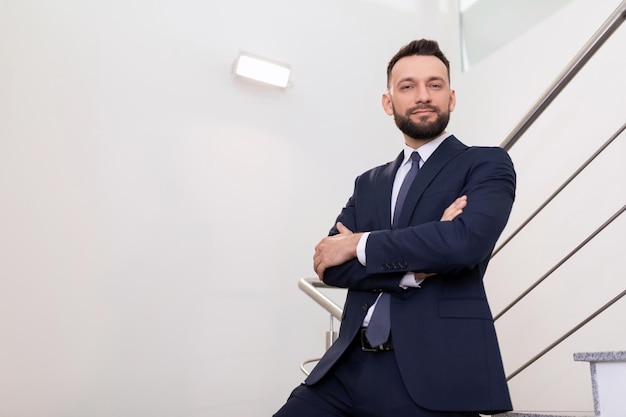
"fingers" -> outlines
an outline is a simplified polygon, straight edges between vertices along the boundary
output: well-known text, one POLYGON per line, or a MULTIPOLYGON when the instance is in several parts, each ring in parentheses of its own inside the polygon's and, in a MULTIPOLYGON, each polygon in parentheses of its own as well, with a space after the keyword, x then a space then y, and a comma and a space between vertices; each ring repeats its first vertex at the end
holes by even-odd
POLYGON ((315 269, 316 274, 319 280, 322 281, 323 281, 323 277, 325 269, 318 265, 315 269))
POLYGON ((437 274, 435 273, 430 273, 418 272, 414 272, 414 278, 416 281, 420 281, 431 276, 433 276, 437 274))
POLYGON ((325 237, 315 246, 315 250, 313 258, 313 268, 319 279, 323 280, 324 273, 326 269, 332 265, 332 256, 333 250, 330 246, 332 243, 332 237, 325 237))
POLYGON ((463 210, 467 205, 467 196, 463 195, 455 200, 444 212, 441 218, 441 221, 451 221, 463 212, 463 210))
MULTIPOLYGON (((455 200, 452 204, 446 208, 441 218, 441 221, 451 221, 463 212, 463 210, 467 205, 467 196, 463 195, 455 200)), ((420 282, 425 279, 432 276, 437 275, 434 273, 414 272, 414 278, 416 282, 420 282)))
POLYGON ((318 246, 316 246, 315 251, 313 258, 313 267, 315 272, 320 280, 323 280, 323 276, 325 268, 322 265, 322 258, 321 253, 318 248, 318 246))
POLYGON ((340 234, 352 234, 353 232, 345 226, 341 222, 337 222, 336 226, 340 234))

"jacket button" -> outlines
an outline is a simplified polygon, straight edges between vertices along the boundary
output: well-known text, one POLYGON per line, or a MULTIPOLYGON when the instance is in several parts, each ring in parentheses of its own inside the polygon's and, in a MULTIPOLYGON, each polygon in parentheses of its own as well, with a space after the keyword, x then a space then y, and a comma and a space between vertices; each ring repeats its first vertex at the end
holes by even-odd
POLYGON ((368 306, 367 304, 363 304, 362 308, 363 308, 364 311, 367 311, 369 307, 368 306))

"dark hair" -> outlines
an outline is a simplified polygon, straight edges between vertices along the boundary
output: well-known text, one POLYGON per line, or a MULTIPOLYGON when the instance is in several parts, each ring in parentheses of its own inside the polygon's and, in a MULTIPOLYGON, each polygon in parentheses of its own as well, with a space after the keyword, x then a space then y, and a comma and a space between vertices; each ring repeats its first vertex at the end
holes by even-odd
POLYGON ((432 40, 422 39, 418 40, 415 40, 404 46, 393 56, 388 65, 387 70, 387 82, 388 86, 391 76, 391 72, 396 63, 401 59, 408 56, 418 55, 423 56, 435 56, 443 62, 447 69, 448 79, 450 79, 450 63, 441 50, 437 42, 432 40))

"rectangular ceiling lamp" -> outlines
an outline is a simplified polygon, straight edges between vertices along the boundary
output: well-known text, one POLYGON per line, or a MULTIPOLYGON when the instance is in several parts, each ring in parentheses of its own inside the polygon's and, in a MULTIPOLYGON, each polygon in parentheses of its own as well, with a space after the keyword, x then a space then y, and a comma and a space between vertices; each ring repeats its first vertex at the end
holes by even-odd
POLYGON ((248 54, 242 53, 236 61, 234 71, 239 76, 260 82, 284 88, 288 86, 291 69, 287 66, 248 54))

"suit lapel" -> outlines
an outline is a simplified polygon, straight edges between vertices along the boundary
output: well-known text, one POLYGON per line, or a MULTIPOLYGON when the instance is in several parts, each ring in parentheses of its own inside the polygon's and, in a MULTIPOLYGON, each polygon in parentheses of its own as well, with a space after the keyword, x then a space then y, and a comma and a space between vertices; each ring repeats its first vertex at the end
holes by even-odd
POLYGON ((397 227, 406 227, 409 223, 410 219, 419 200, 428 186, 435 177, 448 162, 460 153, 466 150, 467 146, 458 141, 454 136, 450 136, 443 141, 422 167, 419 171, 408 193, 398 220, 397 221, 397 227))
POLYGON ((379 223, 382 229, 391 229, 391 197, 393 184, 396 173, 400 166, 404 158, 404 152, 401 152, 395 160, 384 167, 377 179, 377 183, 374 189, 376 193, 377 211, 379 215, 379 223))

